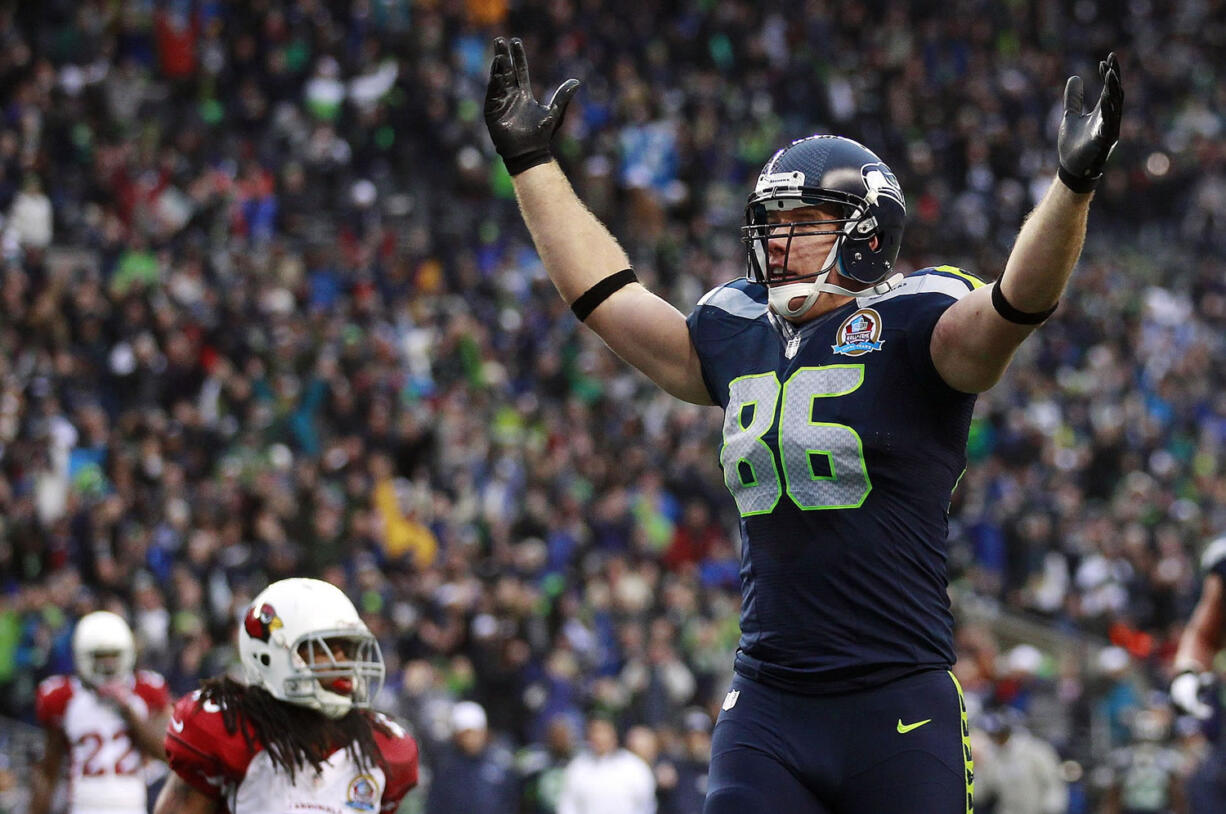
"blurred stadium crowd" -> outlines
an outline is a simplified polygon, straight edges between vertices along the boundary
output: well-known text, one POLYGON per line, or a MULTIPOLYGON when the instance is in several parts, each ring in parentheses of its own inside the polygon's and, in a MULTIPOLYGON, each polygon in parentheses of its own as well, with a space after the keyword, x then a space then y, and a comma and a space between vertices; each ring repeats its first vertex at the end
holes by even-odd
MULTIPOLYGON (((248 600, 272 578, 319 575, 347 589, 381 640, 390 671, 381 707, 401 713, 422 736, 427 767, 445 763, 455 701, 479 701, 496 745, 481 754, 523 781, 532 811, 553 811, 545 768, 562 765, 596 712, 656 762, 662 811, 692 811, 703 738, 725 690, 737 637, 737 526, 717 461, 721 414, 671 401, 583 331, 542 274, 479 116, 493 34, 523 36, 542 92, 572 74, 584 80, 557 148, 581 195, 622 241, 648 285, 687 312, 706 289, 744 272, 737 229, 753 174, 788 139, 826 130, 860 139, 894 166, 912 213, 900 258, 908 269, 947 262, 995 278, 1022 218, 1053 175, 1062 79, 1120 50, 1130 96, 1119 151, 1097 196, 1087 249, 1061 310, 1023 348, 1007 379, 980 399, 970 441, 971 464, 952 505, 949 562, 961 615, 959 676, 988 731, 1012 714, 1059 751, 1078 811, 1112 783, 1110 751, 1130 746, 1137 710, 1167 714, 1152 692, 1166 686, 1175 638, 1198 592, 1200 547, 1226 527, 1226 68, 1226 2, 863 2, 507 0, 121 0, 0 2, 0 714, 28 721, 36 681, 69 670, 72 621, 99 606, 125 614, 137 632, 144 665, 163 672, 177 694, 232 665, 234 624, 248 600), (1051 632, 1043 647, 1018 643, 1008 619, 1051 632)), ((1204 742, 1167 717, 1166 735, 1189 761, 1204 742)))

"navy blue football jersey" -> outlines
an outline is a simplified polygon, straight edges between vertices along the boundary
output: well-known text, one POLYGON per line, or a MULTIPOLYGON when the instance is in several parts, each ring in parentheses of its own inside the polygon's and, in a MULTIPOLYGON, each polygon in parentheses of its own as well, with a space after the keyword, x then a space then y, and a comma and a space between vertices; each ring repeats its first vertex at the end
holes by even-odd
POLYGON ((740 278, 704 295, 687 320, 710 396, 725 410, 720 464, 741 517, 741 632, 736 671, 783 689, 809 693, 841 692, 880 684, 921 669, 950 667, 954 660, 946 570, 948 511, 952 492, 965 467, 965 447, 975 396, 953 390, 940 379, 930 356, 930 338, 937 319, 952 303, 982 283, 966 273, 947 266, 912 273, 887 294, 862 297, 797 328, 769 312, 765 287, 740 278))

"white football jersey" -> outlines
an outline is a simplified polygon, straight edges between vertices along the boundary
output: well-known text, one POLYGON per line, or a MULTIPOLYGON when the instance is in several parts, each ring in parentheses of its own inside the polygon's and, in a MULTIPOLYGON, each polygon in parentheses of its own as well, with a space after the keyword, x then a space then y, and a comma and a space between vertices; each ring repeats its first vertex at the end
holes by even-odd
MULTIPOLYGON (((102 699, 75 677, 55 676, 41 683, 35 708, 43 725, 59 729, 66 738, 69 749, 69 811, 74 814, 146 814, 146 758, 134 742, 128 726, 112 705, 102 699)), ((133 692, 129 703, 140 716, 146 719, 162 710, 169 701, 165 684, 159 675, 142 671, 130 680, 129 689, 133 692)))
POLYGON ((276 766, 261 744, 251 744, 237 731, 227 730, 221 708, 196 692, 178 701, 168 723, 166 743, 169 765, 183 780, 204 795, 223 801, 229 814, 288 814, 292 812, 322 814, 371 814, 393 812, 406 792, 417 784, 417 748, 415 740, 392 721, 376 713, 374 717, 384 729, 375 729, 374 740, 380 755, 366 767, 361 769, 345 747, 338 748, 324 761, 319 772, 312 767, 300 768, 293 776, 276 766))
POLYGON ((385 772, 376 765, 361 771, 344 748, 330 755, 319 774, 309 767, 300 771, 292 783, 288 774, 277 769, 266 751, 257 752, 247 767, 246 774, 233 790, 228 810, 236 814, 273 814, 310 811, 326 814, 355 814, 359 812, 377 812, 386 784, 385 772))

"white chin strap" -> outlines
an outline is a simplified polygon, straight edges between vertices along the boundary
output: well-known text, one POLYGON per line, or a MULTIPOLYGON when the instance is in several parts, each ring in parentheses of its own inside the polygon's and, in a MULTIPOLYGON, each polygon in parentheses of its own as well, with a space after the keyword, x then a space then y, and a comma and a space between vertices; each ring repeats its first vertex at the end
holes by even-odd
POLYGON ((780 316, 790 319, 798 318, 808 312, 822 291, 844 296, 855 297, 875 295, 887 293, 901 283, 904 276, 900 271, 872 286, 856 292, 826 281, 832 271, 828 270, 812 280, 771 287, 768 294, 769 306, 780 316), (794 309, 790 307, 790 302, 798 298, 804 298, 799 307, 794 309))
POLYGON ((338 694, 322 690, 319 694, 319 711, 327 717, 334 720, 345 716, 354 706, 352 699, 338 694))
MULTIPOLYGON (((789 319, 796 319, 809 311, 822 291, 829 290, 825 281, 837 261, 838 252, 841 242, 841 237, 832 245, 824 262, 825 272, 811 280, 772 287, 769 291, 768 301, 772 309, 779 315, 789 319), (799 308, 794 309, 790 307, 790 301, 801 297, 805 298, 799 308)), ((844 293, 844 289, 830 285, 835 289, 835 293, 844 293)))
POLYGON ((800 317, 808 311, 813 305, 821 291, 821 285, 826 275, 814 280, 775 286, 769 289, 768 299, 771 309, 780 316, 792 319, 800 317), (790 302, 798 298, 803 298, 801 305, 795 309, 789 307, 790 302))

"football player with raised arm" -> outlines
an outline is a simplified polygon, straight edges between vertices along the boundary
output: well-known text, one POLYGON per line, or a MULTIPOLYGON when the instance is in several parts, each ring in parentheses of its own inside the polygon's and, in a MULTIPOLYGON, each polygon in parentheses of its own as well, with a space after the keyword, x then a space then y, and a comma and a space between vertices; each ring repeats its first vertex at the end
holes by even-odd
POLYGON ((1170 688, 1170 700, 1181 713, 1193 716, 1203 722, 1212 745, 1202 764, 1188 780, 1187 795, 1190 814, 1226 811, 1226 735, 1223 731, 1221 685, 1213 669, 1214 659, 1226 643, 1226 535, 1207 544, 1200 559, 1203 576, 1201 595, 1180 637, 1174 663, 1175 675, 1170 688))
POLYGON ((155 672, 135 669, 136 651, 133 633, 123 618, 108 611, 96 611, 79 619, 72 636, 74 676, 53 676, 40 683, 35 704, 36 715, 46 732, 44 756, 32 775, 31 814, 49 813, 65 758, 68 762, 68 804, 70 814, 87 814, 105 811, 114 814, 144 814, 147 810, 145 768, 150 759, 165 759, 162 738, 168 716, 170 699, 165 680, 155 672))
POLYGON ((523 44, 499 38, 483 111, 494 144, 510 172, 521 211, 550 278, 577 315, 617 354, 677 398, 724 409, 723 474, 742 519, 742 631, 732 685, 714 730, 706 813, 947 814, 971 810, 972 773, 964 706, 953 675, 952 618, 946 592, 947 508, 965 464, 965 446, 975 395, 997 383, 1019 344, 1054 311, 1081 250, 1092 192, 1118 136, 1124 96, 1114 54, 1099 64, 1103 93, 1085 113, 1081 78, 1069 78, 1059 139, 1059 173, 1020 231, 1003 273, 993 286, 948 265, 901 275, 895 265, 907 211, 896 177, 879 157, 855 141, 831 135, 804 137, 776 152, 763 169, 746 207, 747 275, 706 293, 687 317, 637 282, 624 250, 578 198, 550 152, 550 141, 580 83, 569 79, 542 105, 532 94, 523 44))
POLYGON ((176 704, 165 731, 166 750, 172 773, 158 798, 154 814, 274 814, 298 810, 341 814, 393 812, 418 779, 418 750, 415 740, 392 720, 368 709, 385 675, 378 643, 343 592, 326 581, 296 578, 274 582, 252 601, 239 630, 239 652, 247 679, 245 684, 226 677, 211 680, 176 704))

